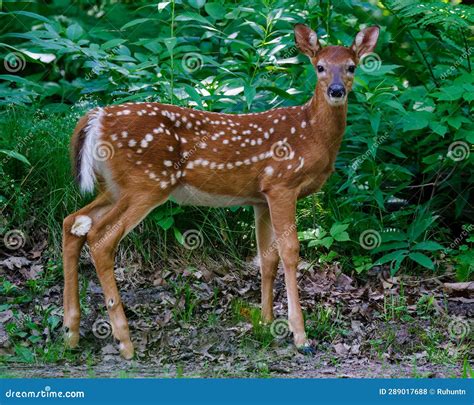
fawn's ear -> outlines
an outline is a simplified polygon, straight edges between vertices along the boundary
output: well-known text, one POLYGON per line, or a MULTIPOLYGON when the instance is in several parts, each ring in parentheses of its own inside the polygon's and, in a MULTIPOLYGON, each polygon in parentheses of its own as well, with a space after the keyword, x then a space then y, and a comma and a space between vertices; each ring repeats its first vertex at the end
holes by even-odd
POLYGON ((373 52, 376 46, 377 41, 379 34, 379 27, 375 26, 367 27, 361 30, 356 36, 351 46, 351 48, 356 54, 359 59, 360 59, 365 55, 373 52))
POLYGON ((317 35, 314 31, 307 26, 303 24, 297 24, 294 26, 295 40, 296 44, 299 50, 306 55, 311 58, 315 56, 317 52, 322 48, 318 40, 317 35))

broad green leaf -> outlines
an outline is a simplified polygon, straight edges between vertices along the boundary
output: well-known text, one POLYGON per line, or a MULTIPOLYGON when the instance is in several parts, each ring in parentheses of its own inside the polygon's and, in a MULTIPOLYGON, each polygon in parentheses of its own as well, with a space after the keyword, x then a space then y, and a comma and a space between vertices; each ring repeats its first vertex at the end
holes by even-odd
POLYGON ((428 126, 432 114, 425 112, 410 112, 402 119, 403 125, 403 129, 406 133, 406 131, 417 130, 422 129, 428 126))
POLYGON ((373 253, 377 253, 395 249, 399 250, 401 249, 408 248, 409 244, 405 241, 400 241, 396 242, 388 243, 383 243, 372 251, 373 253))
POLYGON ((66 33, 67 38, 68 38, 73 41, 76 41, 83 35, 84 31, 80 25, 78 24, 73 24, 67 28, 66 33))
POLYGON ((444 125, 436 121, 432 121, 429 125, 432 130, 439 135, 444 136, 448 130, 448 128, 444 125))
POLYGON ((346 231, 349 226, 349 224, 340 223, 336 223, 334 224, 333 224, 330 230, 330 235, 334 237, 334 236, 343 232, 346 231))
POLYGON ((419 252, 411 252, 408 257, 424 267, 429 269, 432 270, 434 269, 434 264, 431 259, 427 256, 419 252))
POLYGON ((374 265, 379 265, 394 261, 403 257, 404 258, 408 254, 408 250, 398 250, 385 255, 374 263, 374 265))
POLYGON ((205 5, 206 1, 207 0, 188 0, 188 3, 193 7, 197 9, 201 8, 205 5))
POLYGON ((415 245, 412 249, 415 250, 423 250, 430 251, 443 250, 444 248, 442 245, 434 241, 424 241, 415 245))
POLYGON ((342 232, 335 235, 334 234, 334 239, 337 241, 343 242, 344 241, 349 241, 350 239, 349 234, 346 232, 342 232))
POLYGON ((208 14, 215 19, 221 19, 225 16, 226 10, 221 4, 214 2, 212 3, 208 3, 205 5, 205 9, 208 14))
POLYGON ((157 221, 157 223, 163 230, 167 230, 172 226, 174 222, 174 218, 171 216, 170 216, 157 221))

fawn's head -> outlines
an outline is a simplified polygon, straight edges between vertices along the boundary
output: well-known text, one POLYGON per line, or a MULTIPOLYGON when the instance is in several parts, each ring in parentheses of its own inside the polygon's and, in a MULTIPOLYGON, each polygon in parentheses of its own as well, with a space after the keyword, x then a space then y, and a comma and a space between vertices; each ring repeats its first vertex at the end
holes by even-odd
POLYGON ((375 26, 365 28, 358 33, 350 47, 338 46, 328 46, 324 48, 320 45, 316 33, 304 24, 296 24, 294 29, 296 44, 300 51, 309 57, 316 70, 318 78, 318 85, 322 90, 326 100, 330 106, 334 106, 343 105, 346 101, 348 92, 351 90, 356 66, 363 56, 372 52, 376 45, 379 33, 379 28, 375 26))

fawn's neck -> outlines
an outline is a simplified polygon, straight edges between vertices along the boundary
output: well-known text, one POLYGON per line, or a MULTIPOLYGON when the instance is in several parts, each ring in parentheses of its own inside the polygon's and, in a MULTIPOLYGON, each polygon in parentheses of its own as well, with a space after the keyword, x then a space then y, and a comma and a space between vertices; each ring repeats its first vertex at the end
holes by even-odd
POLYGON ((347 101, 343 104, 339 106, 331 106, 325 98, 324 91, 319 85, 317 85, 313 96, 304 107, 308 121, 314 137, 317 138, 317 143, 325 145, 329 151, 331 155, 336 155, 340 147, 346 126, 347 108, 347 101))

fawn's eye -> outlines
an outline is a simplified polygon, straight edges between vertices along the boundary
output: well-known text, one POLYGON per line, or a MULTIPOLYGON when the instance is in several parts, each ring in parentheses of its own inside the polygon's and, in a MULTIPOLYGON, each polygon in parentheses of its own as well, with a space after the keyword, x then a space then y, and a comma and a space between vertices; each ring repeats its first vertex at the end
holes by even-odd
POLYGON ((321 65, 317 65, 317 71, 321 73, 322 72, 325 70, 323 66, 321 65))
POLYGON ((348 67, 348 71, 351 73, 354 73, 355 71, 355 65, 351 65, 348 67))

